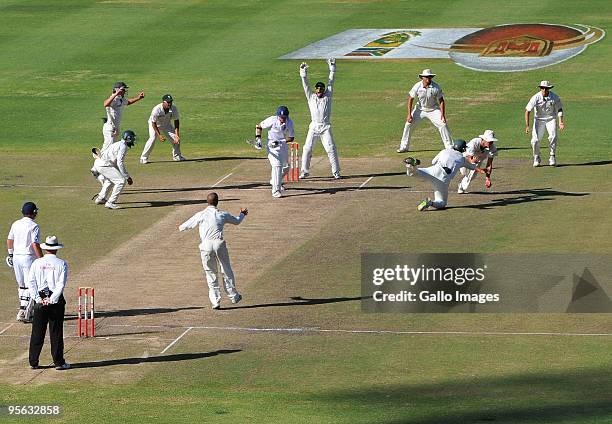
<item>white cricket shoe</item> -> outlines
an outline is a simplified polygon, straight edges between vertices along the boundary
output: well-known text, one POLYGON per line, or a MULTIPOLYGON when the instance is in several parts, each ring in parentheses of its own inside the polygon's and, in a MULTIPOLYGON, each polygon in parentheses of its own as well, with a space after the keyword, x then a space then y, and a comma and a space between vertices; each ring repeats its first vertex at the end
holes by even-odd
POLYGON ((104 206, 109 209, 118 209, 122 208, 117 204, 112 202, 109 202, 107 201, 104 206))
POLYGON ((533 167, 539 167, 541 163, 540 157, 539 156, 535 156, 534 159, 533 163, 533 167))
POLYGON ((282 197, 282 193, 279 191, 277 191, 272 194, 273 199, 274 198, 280 198, 282 197))
POLYGON ((212 307, 213 310, 217 310, 220 309, 220 303, 215 303, 217 304, 213 304, 212 307))
POLYGON ((556 165, 556 157, 554 156, 550 156, 549 161, 549 166, 555 167, 556 165))
POLYGON ((237 293, 235 297, 232 299, 231 300, 232 304, 236 304, 240 302, 242 299, 242 295, 238 293, 237 293))
POLYGON ((22 322, 26 322, 25 315, 25 310, 21 309, 17 312, 16 321, 22 322))
POLYGON ((395 151, 398 153, 405 153, 409 151, 410 150, 406 147, 407 148, 399 148, 395 151))
POLYGON ((149 162, 147 158, 142 158, 141 156, 140 160, 140 164, 148 164, 149 162))
POLYGON ((460 194, 466 194, 467 192, 467 190, 464 190, 461 185, 458 188, 457 193, 460 194))
POLYGON ((337 180, 342 178, 339 172, 337 172, 333 173, 334 180, 335 179, 337 180))
POLYGON ((417 210, 419 211, 423 211, 427 209, 432 205, 432 201, 428 198, 424 200, 417 206, 417 210))
POLYGON ((300 174, 299 178, 302 179, 308 178, 310 174, 308 173, 310 172, 306 172, 302 171, 300 174))
POLYGON ((55 369, 58 370, 64 370, 71 369, 72 367, 70 363, 65 362, 64 364, 55 366, 55 369))
POLYGON ((106 199, 98 197, 96 194, 95 198, 94 203, 98 205, 104 204, 106 203, 106 199))
POLYGON ((187 159, 184 156, 180 155, 181 156, 173 157, 174 162, 175 161, 184 161, 187 159))

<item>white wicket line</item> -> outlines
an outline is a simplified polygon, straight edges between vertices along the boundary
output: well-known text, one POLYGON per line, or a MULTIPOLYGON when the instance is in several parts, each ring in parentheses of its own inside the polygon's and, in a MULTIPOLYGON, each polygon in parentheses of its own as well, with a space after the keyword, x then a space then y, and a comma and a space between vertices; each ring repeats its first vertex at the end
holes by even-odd
POLYGON ((372 176, 370 177, 364 182, 359 186, 359 189, 363 188, 366 185, 375 177, 372 176))
POLYGON ((16 323, 11 323, 8 327, 4 328, 1 332, 0 330, 0 335, 1 335, 13 326, 16 323))
POLYGON ((231 172, 219 180, 214 184, 210 187, 213 188, 215 187, 223 181, 228 178, 232 175, 233 175, 233 172, 231 172))
POLYGON ((185 335, 194 327, 188 327, 185 331, 167 346, 160 354, 163 354, 168 350, 175 344, 185 335))
MULTIPOLYGON (((414 331, 392 330, 372 330, 350 329, 327 329, 303 327, 291 328, 263 328, 259 327, 215 326, 191 326, 182 334, 177 339, 178 341, 185 333, 193 329, 198 330, 244 331, 251 332, 278 332, 301 333, 329 333, 352 334, 378 334, 401 335, 457 335, 480 336, 580 336, 582 337, 595 336, 599 337, 612 336, 612 333, 584 333, 562 332, 504 332, 484 331, 480 332, 460 331, 414 331)), ((186 328, 166 325, 141 325, 119 324, 109 324, 108 327, 129 327, 152 328, 186 328)))

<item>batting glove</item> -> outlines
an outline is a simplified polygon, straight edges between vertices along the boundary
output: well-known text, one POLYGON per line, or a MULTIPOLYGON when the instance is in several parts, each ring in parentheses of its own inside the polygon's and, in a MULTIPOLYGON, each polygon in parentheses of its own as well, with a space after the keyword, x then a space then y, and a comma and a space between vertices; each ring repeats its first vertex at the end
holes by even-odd
POLYGON ((5 259, 7 266, 10 266, 8 267, 13 268, 13 254, 9 254, 5 259))
POLYGON ((262 148, 262 142, 260 137, 258 137, 255 139, 255 143, 254 146, 257 150, 261 150, 262 148))
POLYGON ((333 72, 335 72, 336 68, 335 62, 336 60, 335 58, 331 58, 329 59, 328 60, 329 70, 333 72))

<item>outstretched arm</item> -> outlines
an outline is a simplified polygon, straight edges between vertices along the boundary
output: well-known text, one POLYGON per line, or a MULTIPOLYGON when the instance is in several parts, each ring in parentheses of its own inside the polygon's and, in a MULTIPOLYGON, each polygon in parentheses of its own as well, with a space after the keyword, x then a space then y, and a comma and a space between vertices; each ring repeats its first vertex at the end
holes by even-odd
POLYGON ((307 73, 308 66, 306 62, 302 62, 300 65, 300 76, 302 81, 303 89, 308 100, 312 94, 313 94, 311 88, 310 90, 309 83, 307 73))
POLYGON ((329 60, 328 58, 329 73, 327 89, 328 92, 331 93, 333 89, 333 85, 335 80, 336 64, 336 59, 334 58, 330 58, 329 60))

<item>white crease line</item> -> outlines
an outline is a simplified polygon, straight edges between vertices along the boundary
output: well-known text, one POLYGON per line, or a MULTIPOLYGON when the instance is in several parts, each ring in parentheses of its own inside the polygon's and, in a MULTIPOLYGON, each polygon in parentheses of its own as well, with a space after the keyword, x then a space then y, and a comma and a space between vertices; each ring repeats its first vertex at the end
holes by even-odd
POLYGON ((0 335, 1 335, 13 326, 16 323, 11 323, 10 325, 1 331, 0 330, 0 335))
MULTIPOLYGON (((228 327, 216 326, 192 326, 187 328, 186 332, 192 329, 234 331, 267 332, 322 333, 372 334, 412 335, 464 335, 477 336, 481 335, 486 336, 522 336, 522 335, 535 336, 612 336, 612 333, 588 333, 556 332, 485 332, 453 331, 413 331, 391 330, 330 329, 310 328, 269 328, 247 327, 236 327, 232 326, 228 327)), ((111 324, 107 327, 133 327, 156 328, 184 328, 186 327, 156 325, 128 325, 130 324, 115 325, 111 324)))
POLYGON ((163 354, 175 344, 186 334, 194 327, 188 327, 185 331, 172 342, 160 353, 163 354))
POLYGON ((231 172, 219 180, 213 185, 210 187, 213 188, 215 187, 223 181, 228 178, 232 175, 233 175, 233 172, 231 172))
POLYGON ((359 189, 363 188, 366 185, 375 177, 372 176, 370 177, 364 182, 359 186, 359 189))

